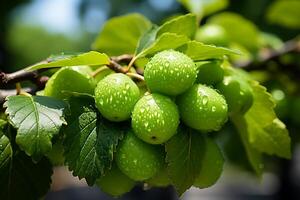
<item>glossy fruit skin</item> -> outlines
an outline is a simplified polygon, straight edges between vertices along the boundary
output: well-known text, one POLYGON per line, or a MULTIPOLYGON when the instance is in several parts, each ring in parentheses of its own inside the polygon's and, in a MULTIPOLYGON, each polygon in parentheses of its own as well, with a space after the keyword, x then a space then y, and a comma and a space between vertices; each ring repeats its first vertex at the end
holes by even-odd
POLYGON ((47 82, 46 87, 45 85, 44 95, 52 97, 63 100, 69 98, 70 94, 63 91, 93 94, 94 89, 95 87, 95 83, 94 81, 88 73, 87 69, 83 69, 87 67, 85 66, 83 67, 66 67, 62 68, 55 73, 47 82))
POLYGON ((141 181, 146 180, 152 177, 160 171, 164 164, 164 150, 162 146, 148 144, 137 138, 133 132, 129 131, 121 142, 118 148, 116 155, 116 162, 120 170, 126 175, 130 178, 137 181, 141 181))
POLYGON ((216 143, 210 138, 206 138, 205 152, 203 158, 203 163, 205 163, 201 168, 200 172, 195 181, 193 185, 199 188, 206 188, 211 186, 215 184, 219 178, 222 173, 223 169, 224 162, 222 153, 221 152, 216 143))
POLYGON ((196 65, 194 64, 193 60, 184 54, 180 52, 172 50, 166 50, 156 54, 152 58, 147 64, 145 68, 144 74, 145 80, 151 92, 155 93, 159 93, 167 95, 175 96, 182 93, 192 86, 196 79, 197 73, 196 65))
POLYGON ((253 92, 251 86, 243 79, 242 78, 235 75, 230 75, 224 77, 223 81, 216 86, 222 95, 223 94, 226 100, 230 114, 236 114, 238 113, 243 114, 247 112, 252 105, 253 103, 253 92))
POLYGON ((179 114, 178 109, 175 103, 168 97, 158 94, 147 94, 139 100, 136 104, 132 113, 132 127, 137 137, 148 143, 153 144, 161 144, 165 142, 171 138, 176 132, 179 122, 179 114))
POLYGON ((136 182, 125 175, 123 174, 117 166, 116 164, 113 164, 111 169, 107 172, 106 171, 105 175, 100 178, 96 181, 96 185, 100 187, 101 191, 102 191, 109 194, 113 196, 120 196, 128 192, 134 187, 136 182))
POLYGON ((182 121, 188 126, 197 130, 205 132, 215 131, 220 130, 222 126, 227 120, 227 104, 223 96, 219 94, 216 90, 201 84, 196 84, 186 92, 178 97, 177 102, 179 109, 182 121))
POLYGON ((229 39, 226 32, 224 28, 218 25, 210 24, 208 24, 203 26, 198 29, 195 36, 195 40, 202 42, 206 44, 213 44, 219 46, 227 46, 229 43, 229 39))
POLYGON ((119 73, 115 73, 107 76, 102 80, 98 83, 95 89, 95 99, 96 105, 102 115, 106 118, 111 121, 123 121, 129 119, 134 106, 140 96, 139 88, 137 86, 129 77, 123 74, 119 73))
POLYGON ((198 74, 196 82, 199 83, 209 85, 214 85, 222 81, 224 76, 224 71, 221 66, 221 62, 217 61, 212 61, 210 62, 200 62, 196 64, 198 69, 198 74))
POLYGON ((114 73, 114 71, 108 68, 103 69, 101 72, 99 72, 94 78, 96 83, 97 83, 103 79, 107 76, 114 73))
POLYGON ((148 184, 153 187, 166 187, 172 184, 170 178, 168 176, 167 167, 167 163, 163 164, 165 165, 156 175, 149 179, 145 181, 148 184))

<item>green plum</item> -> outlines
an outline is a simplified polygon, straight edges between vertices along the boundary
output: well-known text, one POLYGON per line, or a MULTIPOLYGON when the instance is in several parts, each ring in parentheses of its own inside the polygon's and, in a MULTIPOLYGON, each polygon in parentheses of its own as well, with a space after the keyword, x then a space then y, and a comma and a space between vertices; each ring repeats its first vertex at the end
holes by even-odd
POLYGON ((168 186, 172 184, 170 179, 168 175, 167 168, 167 163, 165 163, 165 166, 153 177, 148 180, 146 180, 146 184, 147 182, 150 186, 157 187, 164 187, 168 186))
POLYGON ((228 104, 228 109, 231 114, 241 113, 242 114, 246 113, 252 105, 253 103, 253 92, 251 86, 250 86, 245 78, 239 75, 235 74, 229 74, 224 77, 223 81, 216 86, 219 91, 225 96, 226 101, 228 104))
POLYGON ((88 68, 88 66, 84 66, 82 67, 66 67, 62 68, 55 73, 48 81, 45 87, 44 91, 44 95, 47 96, 53 97, 59 99, 67 99, 70 97, 70 93, 67 92, 73 92, 84 93, 93 94, 94 89, 95 87, 95 83, 91 76, 90 76, 88 72, 89 70, 84 68, 88 68))
POLYGON ((161 144, 165 142, 171 138, 176 132, 179 122, 179 115, 177 107, 175 103, 168 97, 158 94, 147 94, 139 100, 136 104, 133 111, 132 116, 132 127, 137 137, 148 143, 153 144, 161 144))
POLYGON ((111 74, 107 76, 97 84, 95 91, 95 99, 96 105, 102 115, 106 118, 111 121, 123 121, 129 119, 135 104, 140 97, 140 93, 139 89, 135 83, 127 76, 123 74, 119 73, 114 73, 116 74, 111 74))
POLYGON ((133 132, 129 131, 118 147, 116 155, 116 161, 119 168, 122 172, 130 178, 137 181, 141 181, 146 180, 152 177, 159 172, 162 168, 164 164, 164 150, 162 146, 148 144, 137 138, 133 132))
POLYGON ((197 71, 196 66, 192 59, 180 52, 172 50, 165 50, 154 55, 151 60, 147 64, 144 73, 145 80, 150 91, 155 93, 155 92, 173 96, 183 93, 185 91, 194 84, 197 75, 197 71))
POLYGON ((223 156, 219 148, 215 142, 210 138, 206 138, 205 143, 205 150, 202 163, 203 163, 199 174, 196 178, 196 179, 193 185, 199 188, 206 188, 211 186, 216 183, 216 182, 219 178, 221 175, 223 170, 224 160, 223 156))
POLYGON ((177 102, 181 117, 182 121, 188 126, 197 130, 199 130, 204 132, 215 131, 219 130, 222 126, 227 120, 227 104, 223 96, 219 94, 216 90, 201 84, 196 84, 186 92, 178 97, 177 102))
POLYGON ((100 187, 101 191, 102 191, 109 194, 113 196, 120 196, 128 192, 134 187, 136 182, 128 177, 120 171, 116 164, 113 164, 111 169, 107 172, 106 172, 104 176, 100 177, 96 182, 96 185, 100 187))
POLYGON ((213 85, 217 83, 221 82, 224 76, 224 71, 222 67, 221 66, 221 62, 219 61, 213 61, 209 62, 200 62, 196 64, 198 69, 197 83, 200 83, 208 85, 213 85))

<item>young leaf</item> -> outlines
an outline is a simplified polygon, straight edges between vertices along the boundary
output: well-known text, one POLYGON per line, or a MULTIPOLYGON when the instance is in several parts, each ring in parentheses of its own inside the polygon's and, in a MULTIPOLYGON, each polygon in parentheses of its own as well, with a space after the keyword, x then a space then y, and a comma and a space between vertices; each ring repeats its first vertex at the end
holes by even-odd
POLYGON ((189 38, 183 35, 178 35, 174 33, 163 33, 161 36, 156 39, 154 43, 147 48, 145 49, 137 55, 136 54, 136 58, 141 57, 148 55, 152 55, 160 51, 168 49, 175 49, 183 45, 189 41, 189 38))
POLYGON ((158 27, 157 25, 153 25, 148 31, 143 34, 139 40, 135 53, 135 55, 139 54, 141 52, 145 49, 152 45, 155 42, 158 29, 158 27))
POLYGON ((258 84, 258 82, 252 82, 252 85, 254 97, 254 102, 252 106, 248 112, 244 115, 247 125, 247 129, 249 136, 249 141, 253 147, 262 152, 269 154, 274 154, 281 157, 286 158, 290 158, 291 154, 290 139, 288 132, 285 126, 276 116, 274 110, 275 104, 271 98, 271 94, 267 93, 266 88, 258 84))
POLYGON ((28 155, 32 156, 34 160, 38 161, 43 155, 51 150, 52 146, 51 140, 54 135, 58 134, 61 127, 65 122, 63 117, 66 104, 62 101, 43 96, 12 96, 8 97, 4 105, 6 108, 6 113, 8 114, 8 118, 11 124, 17 129, 16 142, 22 150, 24 150, 28 155))
POLYGON ((205 147, 204 139, 202 135, 189 128, 185 127, 180 127, 177 134, 170 139, 166 144, 166 151, 167 153, 166 158, 168 165, 167 167, 170 178, 180 196, 182 194, 194 184, 196 178, 199 174, 201 169, 202 159, 205 147))
POLYGON ((104 65, 109 64, 109 57, 105 54, 100 53, 95 51, 91 51, 89 52, 80 54, 72 55, 66 55, 52 56, 48 59, 45 61, 36 64, 25 69, 30 70, 36 70, 45 68, 62 67, 70 66, 91 65, 104 65))
POLYGON ((269 22, 289 28, 298 29, 300 28, 300 11, 299 13, 300 7, 300 1, 296 0, 289 0, 281 1, 277 0, 272 3, 268 10, 267 14, 267 18, 269 22))
POLYGON ((18 200, 20 199, 25 200, 39 199, 46 194, 50 187, 52 171, 52 167, 49 161, 44 158, 37 163, 33 163, 30 157, 26 156, 23 152, 16 152, 4 171, 0 171, 0 193, 1 199, 18 200))
POLYGON ((179 35, 184 35, 188 37, 189 38, 193 38, 194 35, 198 26, 197 23, 196 16, 193 14, 188 14, 186 15, 180 16, 167 22, 160 26, 157 33, 157 37, 158 37, 164 33, 175 33, 179 35))
POLYGON ((115 17, 107 21, 99 35, 96 39, 92 46, 92 48, 98 51, 106 53, 111 56, 115 55, 128 54, 134 54, 135 50, 140 37, 148 30, 152 27, 151 22, 143 16, 139 14, 131 14, 123 16, 115 17))
POLYGON ((203 157, 201 169, 199 174, 196 178, 195 183, 194 181, 194 186, 201 188, 206 188, 211 186, 216 183, 217 179, 218 180, 222 173, 223 169, 224 159, 220 149, 213 139, 209 138, 210 137, 205 137, 205 152, 203 157))
POLYGON ((211 59, 221 58, 225 55, 230 55, 239 54, 239 53, 229 49, 222 47, 218 47, 211 45, 207 45, 197 41, 189 41, 185 47, 183 48, 182 49, 186 55, 187 55, 194 60, 198 61, 202 60, 211 59))
POLYGON ((231 116, 231 120, 234 124, 239 134, 247 154, 248 160, 250 164, 258 176, 261 177, 263 172, 264 164, 262 154, 254 148, 252 146, 249 142, 249 136, 247 130, 247 124, 243 116, 238 115, 236 116, 231 116))
POLYGON ((96 179, 103 175, 105 171, 111 167, 114 153, 119 140, 122 139, 125 130, 124 129, 121 124, 114 124, 109 122, 99 115, 94 107, 91 105, 89 106, 84 106, 82 114, 71 124, 66 128, 65 151, 66 161, 75 176, 79 176, 81 178, 85 178, 89 185, 93 185, 96 179))
POLYGON ((228 5, 228 0, 187 0, 177 0, 180 2, 192 13, 197 14, 197 16, 202 17, 206 16, 215 12, 223 9, 227 7, 228 5))
POLYGON ((3 134, 1 130, 0 131, 0 174, 3 173, 7 173, 2 171, 4 171, 4 170, 10 162, 11 161, 12 153, 12 148, 9 140, 8 137, 3 134))

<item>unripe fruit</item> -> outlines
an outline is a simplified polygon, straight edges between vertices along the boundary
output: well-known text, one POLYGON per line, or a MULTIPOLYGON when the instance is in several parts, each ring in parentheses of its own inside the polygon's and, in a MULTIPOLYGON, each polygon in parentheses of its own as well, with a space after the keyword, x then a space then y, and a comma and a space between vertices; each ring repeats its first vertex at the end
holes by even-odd
POLYGON ((103 79, 107 76, 114 73, 114 71, 108 68, 106 68, 101 71, 102 72, 97 73, 97 74, 94 78, 96 82, 97 83, 103 79))
POLYGON ((132 116, 132 127, 136 136, 137 136, 144 141, 151 144, 161 144, 165 142, 173 136, 176 132, 179 122, 179 115, 177 107, 175 103, 169 98, 165 96, 158 94, 147 94, 139 100, 136 104, 133 111, 132 116))
POLYGON ((203 26, 198 29, 195 36, 195 40, 202 42, 206 44, 213 44, 219 46, 227 46, 229 42, 229 39, 226 32, 224 28, 218 25, 210 24, 208 24, 203 26))
POLYGON ((165 162, 165 166, 153 177, 146 181, 146 183, 153 187, 165 187, 172 184, 170 178, 169 179, 167 169, 167 165, 165 162))
POLYGON ((55 73, 48 81, 45 87, 44 94, 46 96, 55 97, 53 98, 62 99, 67 99, 71 96, 68 92, 75 92, 93 94, 94 89, 95 87, 95 83, 93 79, 88 74, 84 68, 89 68, 86 66, 84 67, 66 67, 62 68, 55 73))
POLYGON ((96 105, 102 115, 106 118, 111 121, 123 121, 129 119, 134 106, 140 96, 139 87, 138 89, 137 85, 126 75, 119 73, 109 75, 99 82, 95 90, 95 97, 96 105))
POLYGON ((182 93, 192 86, 196 79, 197 73, 196 67, 192 59, 182 53, 172 50, 166 50, 156 54, 152 58, 147 64, 145 68, 144 75, 147 85, 152 92, 156 92, 168 95, 177 95, 182 93))
POLYGON ((222 95, 221 95, 213 89, 209 87, 200 84, 196 84, 186 92, 180 96, 179 95, 178 101, 178 105, 182 121, 187 125, 192 128, 202 131, 206 132, 219 130, 222 126, 227 120, 227 105, 225 100, 222 95))
POLYGON ((211 186, 216 183, 222 173, 223 170, 224 160, 223 156, 219 148, 215 142, 210 138, 206 138, 205 143, 205 150, 203 158, 202 157, 203 163, 199 175, 197 176, 193 185, 199 188, 206 188, 211 186))
POLYGON ((119 146, 116 155, 116 161, 119 168, 122 172, 133 180, 140 181, 148 179, 154 176, 163 167, 164 163, 164 151, 162 147, 163 146, 151 145, 144 142, 138 138, 130 130, 126 135, 119 146))
POLYGON ((213 85, 222 81, 224 76, 224 71, 221 66, 221 62, 217 61, 214 61, 210 62, 201 62, 197 63, 198 72, 197 81, 195 82, 209 85, 213 85))
POLYGON ((251 87, 246 81, 239 77, 234 75, 230 76, 225 76, 222 82, 217 85, 217 89, 223 94, 228 104, 228 109, 231 114, 235 114, 238 113, 243 114, 249 110, 253 103, 253 92, 251 87))
POLYGON ((101 177, 96 181, 96 185, 100 187, 101 191, 102 191, 109 194, 113 196, 119 196, 124 194, 128 192, 134 187, 135 183, 135 181, 131 179, 122 173, 119 169, 116 164, 113 164, 111 170, 107 172, 106 173, 105 175, 101 177))

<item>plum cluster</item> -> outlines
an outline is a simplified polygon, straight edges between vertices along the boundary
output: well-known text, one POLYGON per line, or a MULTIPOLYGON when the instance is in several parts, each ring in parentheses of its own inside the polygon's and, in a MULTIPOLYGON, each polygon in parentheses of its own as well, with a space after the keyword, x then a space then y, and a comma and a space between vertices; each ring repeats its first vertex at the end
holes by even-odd
POLYGON ((221 61, 209 61, 195 62, 185 54, 174 50, 166 50, 155 54, 145 66, 144 71, 144 76, 147 92, 140 87, 128 76, 122 73, 114 73, 109 70, 96 81, 80 68, 62 68, 51 77, 46 86, 44 94, 50 96, 62 99, 68 98, 67 93, 61 92, 65 90, 94 94, 96 106, 103 117, 113 122, 130 121, 131 129, 120 142, 115 157, 112 169, 96 181, 102 190, 116 196, 120 195, 128 191, 135 185, 136 181, 142 181, 154 186, 164 186, 172 184, 166 172, 165 153, 163 145, 176 134, 180 123, 184 124, 195 132, 204 133, 220 130, 230 114, 246 112, 252 104, 253 98, 251 88, 240 74, 230 68, 223 68, 221 61))

